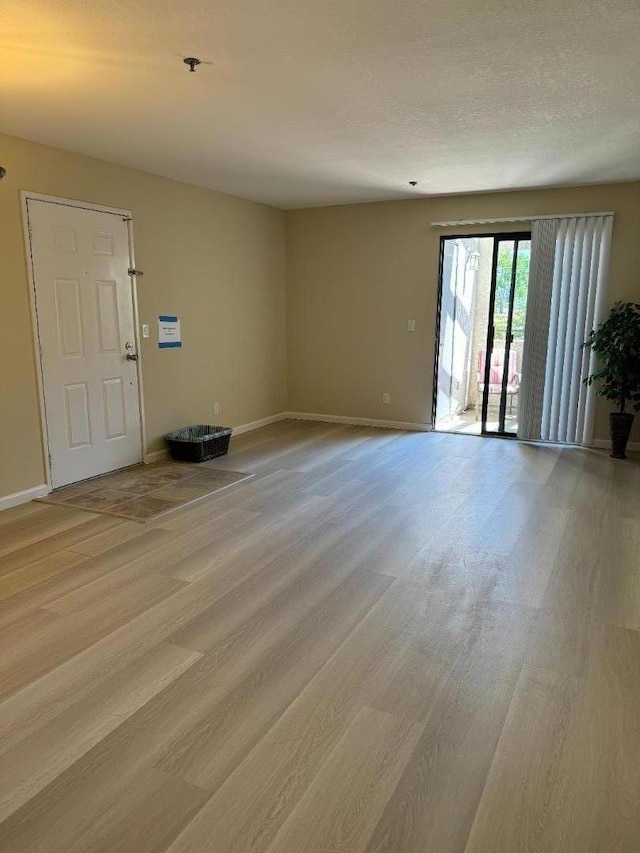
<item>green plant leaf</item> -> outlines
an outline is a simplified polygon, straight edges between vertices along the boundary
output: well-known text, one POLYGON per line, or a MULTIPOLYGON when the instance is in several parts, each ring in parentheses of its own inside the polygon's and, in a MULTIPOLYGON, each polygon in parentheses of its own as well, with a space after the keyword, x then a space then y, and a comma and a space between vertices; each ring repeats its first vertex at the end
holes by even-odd
POLYGON ((583 345, 597 356, 599 363, 597 370, 584 379, 585 384, 594 386, 598 395, 617 402, 619 411, 623 411, 628 403, 632 404, 636 411, 640 410, 640 304, 631 302, 616 302, 610 311, 608 316, 597 328, 590 331, 583 345))

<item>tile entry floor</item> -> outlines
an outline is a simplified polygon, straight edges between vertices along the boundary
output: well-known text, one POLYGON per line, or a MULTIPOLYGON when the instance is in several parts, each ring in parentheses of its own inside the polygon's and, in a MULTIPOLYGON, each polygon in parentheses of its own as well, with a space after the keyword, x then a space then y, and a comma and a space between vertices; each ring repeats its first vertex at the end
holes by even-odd
POLYGON ((167 460, 147 465, 140 465, 55 490, 40 500, 44 502, 112 515, 140 522, 146 522, 212 494, 228 486, 248 479, 252 474, 210 468, 199 465, 167 460))

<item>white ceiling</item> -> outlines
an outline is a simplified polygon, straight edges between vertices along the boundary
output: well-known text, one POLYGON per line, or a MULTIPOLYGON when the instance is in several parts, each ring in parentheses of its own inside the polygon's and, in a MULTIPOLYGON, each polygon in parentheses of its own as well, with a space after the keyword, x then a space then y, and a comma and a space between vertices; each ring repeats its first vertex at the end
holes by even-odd
POLYGON ((0 7, 0 131, 286 208, 435 194, 640 179, 640 0, 633 0, 313 0, 2 0, 0 7), (190 54, 210 62, 191 75, 181 61, 190 54), (410 178, 420 181, 415 191, 407 187, 410 178))

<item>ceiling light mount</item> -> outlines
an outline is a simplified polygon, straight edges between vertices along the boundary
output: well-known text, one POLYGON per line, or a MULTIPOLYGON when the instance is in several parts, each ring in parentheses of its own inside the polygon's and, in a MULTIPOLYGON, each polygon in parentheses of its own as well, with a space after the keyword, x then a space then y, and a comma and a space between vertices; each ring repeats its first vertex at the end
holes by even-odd
POLYGON ((194 73, 196 69, 202 62, 201 60, 195 57, 188 57, 183 59, 184 63, 189 66, 189 71, 194 73))

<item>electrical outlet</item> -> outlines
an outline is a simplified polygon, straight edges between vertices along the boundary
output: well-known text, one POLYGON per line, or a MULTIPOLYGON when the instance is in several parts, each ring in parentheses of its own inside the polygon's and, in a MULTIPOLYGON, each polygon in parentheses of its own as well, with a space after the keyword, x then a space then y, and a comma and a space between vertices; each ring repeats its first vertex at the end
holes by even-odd
POLYGON ((382 394, 382 403, 385 404, 389 404, 391 399, 391 395, 390 394, 386 392, 382 394))
POLYGON ((407 323, 407 328, 408 332, 415 332, 416 328, 416 323, 415 319, 409 319, 407 323))
POLYGON ((214 402, 213 407, 213 413, 214 415, 218 415, 219 413, 219 404, 218 402, 214 402))

